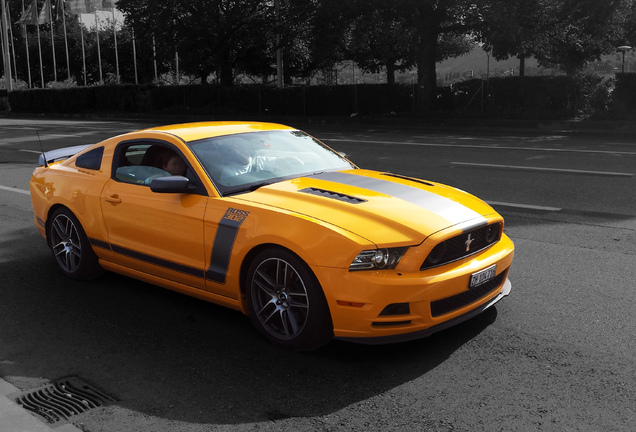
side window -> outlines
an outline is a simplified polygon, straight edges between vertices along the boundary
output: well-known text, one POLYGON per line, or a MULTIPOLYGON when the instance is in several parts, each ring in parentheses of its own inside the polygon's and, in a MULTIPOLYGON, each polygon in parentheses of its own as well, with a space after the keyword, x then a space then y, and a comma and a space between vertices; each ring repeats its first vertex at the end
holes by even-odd
POLYGON ((113 167, 116 179, 124 182, 145 185, 149 185, 155 178, 176 175, 186 175, 187 165, 181 156, 169 147, 158 144, 145 142, 126 145, 127 144, 121 144, 116 154, 113 167))
POLYGON ((77 167, 82 168, 93 170, 98 170, 101 168, 101 164, 104 150, 104 147, 100 147, 77 157, 75 164, 77 167))

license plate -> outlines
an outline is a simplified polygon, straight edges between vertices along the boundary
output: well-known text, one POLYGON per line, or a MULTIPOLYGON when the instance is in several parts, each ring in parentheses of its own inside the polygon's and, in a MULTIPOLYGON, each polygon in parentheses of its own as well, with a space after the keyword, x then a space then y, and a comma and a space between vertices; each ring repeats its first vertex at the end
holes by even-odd
POLYGON ((475 273, 471 275, 469 288, 474 288, 487 282, 492 279, 496 276, 496 264, 485 269, 475 273))

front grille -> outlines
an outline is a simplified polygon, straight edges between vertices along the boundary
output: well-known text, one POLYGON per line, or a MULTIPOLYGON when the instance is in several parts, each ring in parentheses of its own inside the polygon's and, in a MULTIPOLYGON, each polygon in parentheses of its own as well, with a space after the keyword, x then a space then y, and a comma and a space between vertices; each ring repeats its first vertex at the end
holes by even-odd
POLYGON ((433 317, 437 317, 461 308, 470 304, 484 297, 500 287, 505 279, 508 272, 508 268, 494 278, 476 287, 450 297, 431 302, 431 313, 433 317))
POLYGON ((471 230, 446 240, 440 243, 433 248, 420 268, 422 270, 443 265, 467 257, 487 248, 498 241, 501 237, 502 231, 502 227, 501 223, 495 223, 471 230))
POLYGON ((37 415, 49 424, 55 424, 66 421, 72 416, 82 413, 94 408, 102 406, 114 400, 105 394, 74 377, 69 377, 41 387, 10 396, 17 404, 37 415))

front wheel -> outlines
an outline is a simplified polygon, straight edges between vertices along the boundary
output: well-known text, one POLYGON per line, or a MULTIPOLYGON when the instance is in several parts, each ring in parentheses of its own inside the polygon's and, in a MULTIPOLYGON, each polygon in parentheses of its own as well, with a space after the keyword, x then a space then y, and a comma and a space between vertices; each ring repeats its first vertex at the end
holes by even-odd
POLYGON ((59 208, 52 214, 49 229, 49 243, 58 267, 62 273, 72 278, 79 279, 91 279, 100 276, 104 271, 99 264, 96 256, 84 231, 76 217, 67 208, 59 208))
POLYGON ((250 318, 255 327, 272 343, 283 348, 302 351, 316 349, 329 341, 333 336, 333 328, 327 303, 319 283, 314 275, 305 263, 292 253, 281 249, 270 249, 259 253, 252 262, 248 270, 246 282, 246 296, 250 318))

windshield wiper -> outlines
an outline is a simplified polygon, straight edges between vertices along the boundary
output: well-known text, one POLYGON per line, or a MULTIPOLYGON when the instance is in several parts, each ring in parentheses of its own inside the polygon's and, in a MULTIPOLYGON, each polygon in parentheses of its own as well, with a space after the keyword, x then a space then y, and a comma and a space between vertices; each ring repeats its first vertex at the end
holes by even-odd
POLYGON ((252 192, 260 188, 261 187, 266 186, 273 183, 269 182, 262 182, 264 183, 260 183, 243 187, 237 189, 233 189, 229 191, 224 193, 223 196, 227 196, 239 194, 243 193, 252 192))

